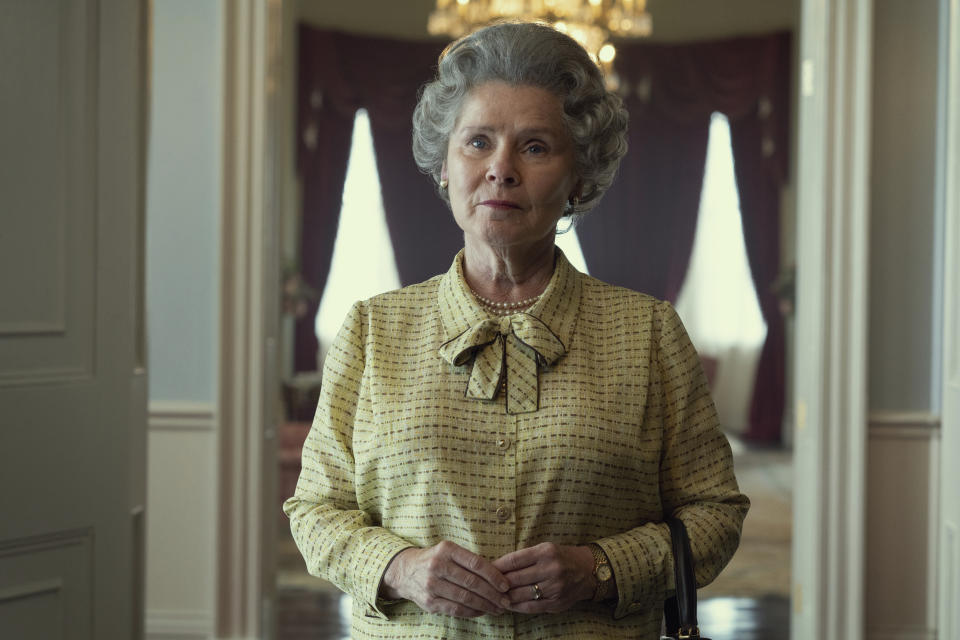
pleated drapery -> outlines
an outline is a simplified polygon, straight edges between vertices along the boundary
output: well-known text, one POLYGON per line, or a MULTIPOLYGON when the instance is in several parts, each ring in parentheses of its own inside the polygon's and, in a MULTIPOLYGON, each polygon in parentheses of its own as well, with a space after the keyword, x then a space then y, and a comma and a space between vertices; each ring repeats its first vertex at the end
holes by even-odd
POLYGON ((768 329, 758 365, 746 438, 758 442, 775 442, 780 440, 785 396, 785 339, 784 322, 773 287, 780 269, 780 194, 786 180, 788 166, 791 34, 778 34, 690 44, 619 43, 615 64, 626 106, 630 113, 630 150, 621 165, 619 176, 597 209, 585 217, 577 231, 590 273, 609 282, 633 288, 675 302, 685 278, 693 246, 700 201, 710 117, 715 111, 725 114, 730 124, 735 170, 741 208, 745 244, 759 305, 768 329))
MULTIPOLYGON (((408 285, 444 272, 462 244, 462 234, 442 201, 436 195, 430 180, 418 171, 411 152, 411 122, 419 88, 433 77, 439 55, 445 43, 404 41, 347 34, 300 25, 298 30, 297 143, 297 166, 304 186, 300 243, 300 267, 305 282, 322 294, 330 268, 342 200, 354 118, 358 109, 366 109, 369 114, 384 208, 401 284, 408 285)), ((319 301, 314 301, 295 325, 294 371, 317 371, 318 344, 314 326, 319 301)))
MULTIPOLYGON (((780 268, 780 194, 786 179, 788 158, 791 34, 779 33, 714 42, 675 44, 619 43, 615 64, 630 117, 630 149, 621 166, 619 176, 598 207, 577 227, 581 246, 592 276, 675 302, 687 273, 696 229, 711 113, 719 111, 729 119, 746 248, 760 308, 769 330, 762 349, 745 438, 771 443, 780 439, 785 393, 785 331, 773 286, 780 268)), ((402 285, 412 284, 443 272, 462 243, 462 234, 428 178, 419 173, 411 153, 411 119, 419 88, 434 75, 437 58, 445 43, 404 41, 346 34, 301 25, 298 32, 297 160, 303 186, 301 269, 305 281, 321 293, 325 285, 336 235, 354 116, 359 107, 369 112, 386 218, 402 285)), ((316 371, 318 346, 314 330, 317 301, 295 325, 295 371, 316 371)))

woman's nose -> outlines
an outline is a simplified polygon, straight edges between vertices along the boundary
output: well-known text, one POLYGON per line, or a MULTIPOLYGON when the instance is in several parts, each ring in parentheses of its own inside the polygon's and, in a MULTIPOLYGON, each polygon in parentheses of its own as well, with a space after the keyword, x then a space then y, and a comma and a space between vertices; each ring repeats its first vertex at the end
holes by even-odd
POLYGON ((513 155, 510 151, 504 149, 492 156, 486 174, 486 179, 490 182, 497 184, 514 185, 519 182, 519 177, 514 160, 513 155))

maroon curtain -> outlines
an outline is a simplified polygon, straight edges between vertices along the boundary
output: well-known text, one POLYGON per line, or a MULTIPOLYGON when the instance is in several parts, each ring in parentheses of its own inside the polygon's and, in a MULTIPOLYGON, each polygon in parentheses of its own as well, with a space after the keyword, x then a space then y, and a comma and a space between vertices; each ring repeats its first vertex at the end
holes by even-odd
POLYGON ((370 72, 375 90, 367 101, 385 213, 401 283, 407 285, 422 281, 447 270, 455 254, 463 246, 463 234, 453 219, 452 214, 436 193, 433 180, 419 171, 412 156, 412 118, 420 87, 433 77, 442 45, 435 43, 414 43, 379 39, 376 43, 364 44, 364 48, 375 46, 380 61, 370 72))
MULTIPOLYGON (((298 48, 297 143, 297 165, 303 186, 302 197, 300 249, 300 271, 305 283, 322 295, 329 271, 338 224, 356 107, 335 74, 330 73, 327 64, 335 55, 335 43, 326 38, 311 38, 301 27, 298 48)), ((296 372, 318 370, 318 346, 315 330, 315 320, 320 300, 309 301, 305 314, 296 320, 294 335, 294 368, 296 372)))
POLYGON ((790 93, 790 42, 788 38, 766 40, 763 55, 758 56, 761 76, 770 79, 756 105, 738 117, 730 117, 731 138, 746 250, 760 309, 767 326, 767 335, 761 351, 751 403, 748 428, 744 436, 753 442, 774 443, 780 442, 782 421, 785 409, 785 376, 786 364, 784 320, 774 286, 780 272, 780 194, 787 175, 789 127, 788 105, 790 93))
POLYGON ((600 278, 674 301, 685 278, 693 242, 701 190, 709 118, 714 111, 724 113, 730 122, 737 183, 740 198, 745 242, 759 304, 768 328, 757 372, 746 438, 756 441, 778 442, 784 408, 785 352, 784 326, 772 287, 779 270, 780 192, 787 176, 791 34, 779 33, 768 36, 738 38, 724 41, 686 44, 620 43, 615 63, 630 116, 630 149, 621 166, 620 175, 597 209, 586 217, 577 230, 590 272, 600 278))
POLYGON ((395 128, 372 118, 371 122, 385 212, 401 284, 406 285, 420 282, 449 269, 454 256, 463 245, 463 233, 456 224, 450 211, 435 192, 432 179, 420 172, 412 158, 409 119, 405 128, 395 128))
MULTIPOLYGON (((303 183, 303 211, 300 262, 305 280, 322 295, 332 257, 355 112, 362 107, 369 112, 383 202, 401 282, 409 285, 445 271, 462 243, 462 235, 444 204, 433 191, 432 181, 418 171, 411 152, 411 120, 419 88, 432 77, 443 43, 405 41, 352 35, 299 25, 298 129, 299 143, 298 163, 303 183)), ((297 323, 295 338, 295 370, 317 369, 317 343, 313 326, 318 304, 314 303, 297 323)))
MULTIPOLYGON (((779 194, 786 175, 788 129, 790 33, 768 36, 679 45, 619 44, 616 63, 631 120, 630 145, 618 178, 598 208, 577 229, 589 268, 596 277, 675 301, 687 272, 697 220, 710 115, 718 110, 730 120, 746 246, 761 310, 769 328, 761 357, 747 437, 769 442, 779 439, 784 393, 784 326, 770 287, 779 268, 779 194)), ((353 118, 357 108, 366 108, 370 114, 384 204, 402 284, 419 281, 445 270, 463 238, 447 209, 435 195, 431 181, 416 170, 410 149, 410 121, 419 86, 430 79, 441 45, 356 36, 301 26, 299 30, 298 159, 304 186, 302 265, 307 282, 321 293, 326 282, 339 213, 353 118)), ((296 326, 296 370, 315 369, 317 347, 314 329, 315 304, 296 326)))
POLYGON ((606 194, 597 209, 586 216, 576 230, 590 274, 607 282, 645 292, 662 299, 675 300, 684 279, 690 259, 697 220, 710 118, 704 117, 697 123, 679 125, 658 113, 634 104, 631 109, 629 140, 630 151, 621 164, 618 177, 606 194))

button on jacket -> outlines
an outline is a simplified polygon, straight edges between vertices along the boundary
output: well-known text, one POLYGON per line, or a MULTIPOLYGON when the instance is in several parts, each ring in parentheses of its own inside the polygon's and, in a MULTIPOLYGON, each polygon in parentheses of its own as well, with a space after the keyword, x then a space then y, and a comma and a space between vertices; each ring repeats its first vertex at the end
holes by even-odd
POLYGON ((554 273, 541 299, 525 313, 493 322, 473 297, 462 275, 462 251, 445 275, 355 304, 327 355, 317 413, 303 450, 302 470, 294 496, 283 505, 309 572, 329 581, 353 597, 353 640, 418 638, 577 639, 658 638, 663 601, 673 584, 669 531, 663 520, 672 513, 682 518, 690 534, 700 586, 712 580, 735 553, 749 501, 738 491, 729 444, 722 433, 696 353, 673 307, 646 295, 609 285, 574 270, 558 248, 554 273), (545 541, 570 546, 596 542, 609 557, 619 599, 603 603, 583 602, 564 613, 534 615, 507 613, 466 619, 426 613, 410 601, 387 603, 376 597, 389 560, 407 546, 428 547, 448 539, 490 560, 545 541))

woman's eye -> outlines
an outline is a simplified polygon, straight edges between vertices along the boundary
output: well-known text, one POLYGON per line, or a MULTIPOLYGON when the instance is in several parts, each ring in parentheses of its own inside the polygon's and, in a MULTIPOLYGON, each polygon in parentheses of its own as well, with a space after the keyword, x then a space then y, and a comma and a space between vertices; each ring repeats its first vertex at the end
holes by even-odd
POLYGON ((469 145, 477 149, 484 149, 487 145, 486 141, 481 138, 475 138, 470 140, 469 145))
POLYGON ((547 149, 544 145, 537 143, 533 143, 527 146, 527 151, 536 155, 546 153, 547 149))

